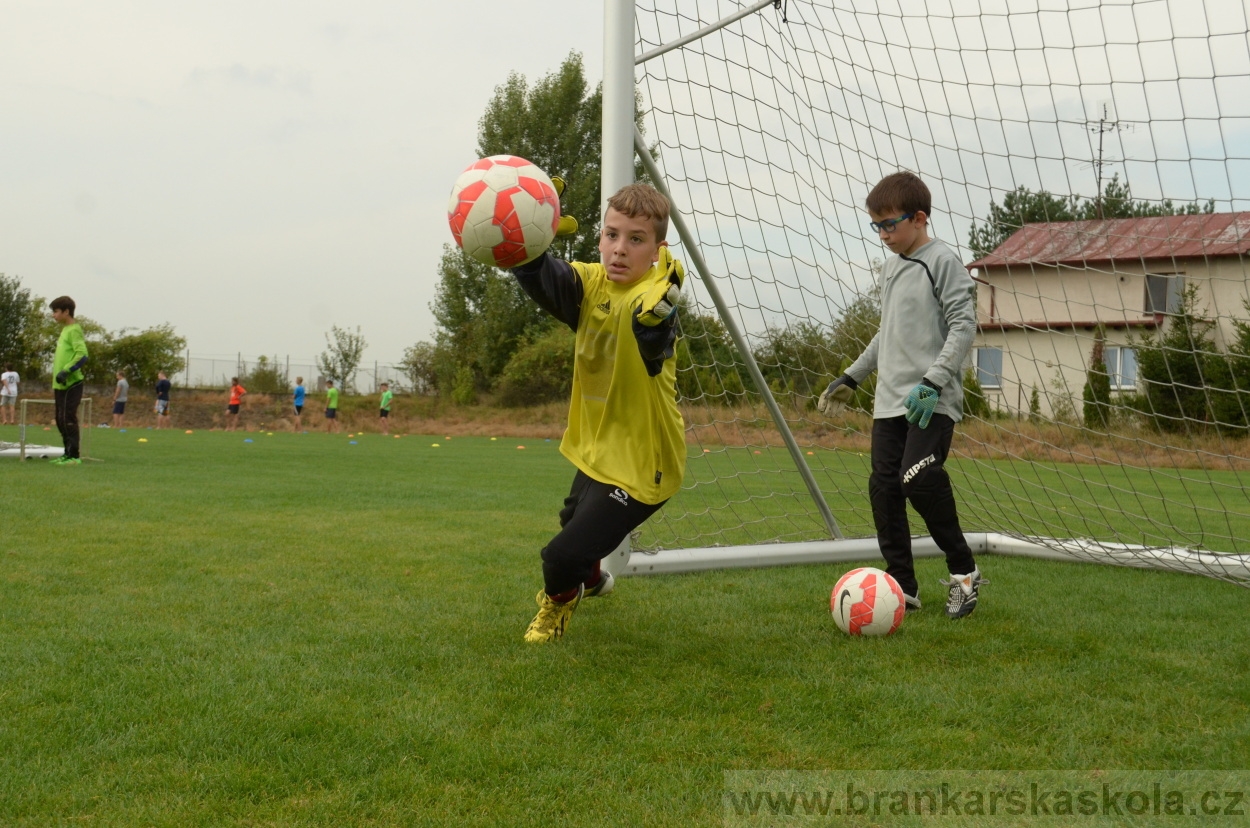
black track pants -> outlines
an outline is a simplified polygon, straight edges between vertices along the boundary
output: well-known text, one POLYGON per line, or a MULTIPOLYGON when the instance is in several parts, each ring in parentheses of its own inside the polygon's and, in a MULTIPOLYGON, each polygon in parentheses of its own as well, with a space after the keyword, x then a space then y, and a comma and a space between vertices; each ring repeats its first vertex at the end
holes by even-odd
POLYGON ((80 382, 66 389, 54 389, 55 422, 63 440, 65 457, 79 458, 80 434, 78 418, 78 410, 84 393, 84 384, 80 382))
POLYGON ((914 569, 906 504, 908 500, 923 519, 930 535, 946 556, 948 571, 953 574, 966 574, 976 569, 973 556, 960 527, 950 478, 944 467, 953 436, 954 422, 949 416, 934 414, 927 429, 910 424, 902 416, 875 420, 872 435, 872 470, 869 483, 870 499, 880 547, 889 572, 908 595, 918 596, 918 585, 914 569))
POLYGON ((662 507, 663 503, 651 505, 639 502, 619 488, 594 480, 579 470, 576 474, 569 494, 560 513, 561 530, 541 552, 545 589, 548 595, 556 595, 576 587, 590 576, 599 561, 610 554, 638 526, 662 507))

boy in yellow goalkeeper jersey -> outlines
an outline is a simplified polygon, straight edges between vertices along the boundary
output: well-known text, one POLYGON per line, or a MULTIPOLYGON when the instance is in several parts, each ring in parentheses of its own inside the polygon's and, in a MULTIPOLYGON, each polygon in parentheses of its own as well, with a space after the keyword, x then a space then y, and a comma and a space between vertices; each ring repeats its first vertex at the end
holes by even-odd
POLYGON ((677 309, 684 272, 667 247, 668 199, 649 185, 631 184, 609 199, 600 237, 601 264, 566 262, 546 254, 511 271, 522 288, 543 308, 576 332, 576 348, 568 425, 559 449, 578 468, 560 516, 561 529, 541 552, 545 587, 537 595, 539 611, 525 632, 525 641, 539 643, 560 639, 582 598, 606 595, 615 586, 611 575, 601 569, 601 561, 680 488, 685 467, 684 425, 676 404, 674 348, 677 336, 677 309))

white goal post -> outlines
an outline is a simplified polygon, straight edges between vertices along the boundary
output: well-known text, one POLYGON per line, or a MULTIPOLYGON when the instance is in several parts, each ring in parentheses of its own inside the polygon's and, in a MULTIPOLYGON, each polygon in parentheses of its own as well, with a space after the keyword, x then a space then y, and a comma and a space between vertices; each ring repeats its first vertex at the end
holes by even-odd
MULTIPOLYGON (((19 404, 19 441, 15 444, 0 444, 1 456, 15 456, 24 461, 29 457, 48 458, 63 456, 64 448, 37 443, 28 438, 28 428, 31 424, 28 407, 32 405, 37 406, 55 406, 55 399, 22 398, 19 404)), ((91 425, 93 417, 93 402, 91 397, 84 396, 79 406, 79 418, 81 437, 81 459, 92 459, 89 454, 91 425)))
MULTIPOLYGON (((634 153, 673 206, 678 253, 690 266, 687 354, 678 376, 691 452, 684 489, 607 562, 614 573, 638 574, 878 558, 867 494, 869 413, 834 421, 815 413, 811 399, 856 356, 846 334, 872 302, 883 251, 860 206, 872 184, 895 169, 916 169, 934 190, 933 229, 969 264, 978 283, 978 332, 965 386, 974 390, 949 460, 965 532, 974 551, 1177 570, 1250 585, 1250 109, 1250 14, 1236 2, 1185 0, 1021 12, 976 1, 906 7, 785 0, 605 0, 603 196, 631 181, 634 153), (634 134, 634 96, 642 100, 646 134, 634 134)), ((937 553, 928 538, 916 541, 917 555, 937 553)))

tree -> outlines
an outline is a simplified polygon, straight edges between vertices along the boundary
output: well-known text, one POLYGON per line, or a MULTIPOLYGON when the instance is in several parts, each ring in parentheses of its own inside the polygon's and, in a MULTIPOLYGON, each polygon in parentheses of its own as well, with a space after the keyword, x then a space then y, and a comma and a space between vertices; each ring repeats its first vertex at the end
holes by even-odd
MULTIPOLYGON (((495 91, 479 123, 478 155, 515 154, 529 159, 553 176, 563 177, 567 185, 561 200, 563 212, 578 219, 580 232, 553 245, 552 253, 569 260, 597 261, 600 193, 601 89, 589 90, 580 54, 571 52, 558 69, 530 86, 525 77, 514 72, 495 91)), ((461 250, 446 245, 439 264, 439 284, 431 308, 436 320, 435 345, 451 360, 439 360, 437 385, 441 389, 462 388, 459 397, 467 400, 466 382, 485 390, 493 385, 521 343, 538 341, 554 322, 518 287, 511 275, 469 259, 461 250)), ((637 108, 637 125, 642 127, 642 112, 637 108)), ((636 177, 643 178, 641 166, 636 164, 636 177)))
POLYGON ((704 396, 712 397, 741 396, 750 380, 744 378, 746 370, 724 325, 716 314, 700 314, 687 295, 683 294, 678 315, 679 337, 675 349, 677 364, 677 388, 680 398, 688 400, 704 396))
POLYGON ((326 336, 328 350, 317 357, 317 369, 328 378, 337 380, 345 393, 351 386, 360 363, 367 343, 358 326, 355 332, 340 328, 336 324, 326 336))
POLYGON ((757 363, 774 392, 794 394, 804 399, 819 395, 827 385, 830 377, 840 366, 840 361, 833 355, 831 329, 809 322, 800 322, 786 327, 769 327, 765 333, 765 342, 755 353, 757 363))
POLYGON ((1101 325, 1096 330, 1093 345, 1091 351, 1089 368, 1083 390, 1083 420, 1086 428, 1093 431, 1106 431, 1110 424, 1111 400, 1111 384, 1105 361, 1106 334, 1101 325))
POLYGON ((450 358, 438 361, 438 388, 451 388, 455 383, 454 377, 461 375, 460 384, 464 382, 462 369, 467 369, 478 387, 488 387, 502 371, 522 340, 531 335, 535 336, 552 325, 552 319, 519 288, 510 274, 468 258, 459 250, 447 244, 440 265, 441 278, 431 308, 436 320, 435 345, 450 358))
POLYGON ((97 386, 112 386, 117 371, 122 371, 133 386, 154 386, 159 372, 176 373, 185 367, 186 339, 177 335, 173 327, 167 323, 140 331, 126 328, 110 333, 102 325, 86 317, 76 317, 83 327, 89 353, 84 372, 87 384, 97 386))
POLYGON ((1211 322, 1200 317, 1197 310, 1197 286, 1191 284, 1184 289, 1177 313, 1168 315, 1166 328, 1154 336, 1134 342, 1137 357, 1139 374, 1144 390, 1134 405, 1162 431, 1186 431, 1195 423, 1206 423, 1212 420, 1206 375, 1211 372, 1212 364, 1223 360, 1210 337, 1211 322))
POLYGON ((272 359, 262 354, 257 359, 255 366, 246 376, 240 378, 240 382, 252 393, 277 394, 284 394, 291 391, 291 384, 284 368, 276 355, 272 359))
POLYGON ((423 341, 406 348, 403 357, 398 366, 408 380, 414 393, 424 395, 436 392, 438 388, 438 367, 439 353, 437 347, 434 343, 423 341))
POLYGON ((994 250, 1025 224, 1029 223, 1069 221, 1210 213, 1215 211, 1215 200, 1208 200, 1203 206, 1196 202, 1178 205, 1168 199, 1157 202, 1133 199, 1128 184, 1120 181, 1117 174, 1109 180, 1101 193, 1093 199, 1083 199, 1077 196, 1056 196, 1044 190, 1034 191, 1022 186, 1006 194, 1001 206, 991 199, 988 217, 980 223, 974 220, 970 230, 969 246, 976 258, 981 258, 994 250))
POLYGON ((506 406, 523 406, 567 399, 572 385, 575 336, 571 330, 561 325, 549 329, 537 339, 523 344, 515 353, 500 376, 497 385, 500 403, 506 406))
POLYGON ((12 364, 19 374, 30 379, 43 372, 55 346, 54 323, 44 311, 46 303, 44 299, 31 294, 29 290, 21 287, 20 279, 0 274, 0 365, 12 364))

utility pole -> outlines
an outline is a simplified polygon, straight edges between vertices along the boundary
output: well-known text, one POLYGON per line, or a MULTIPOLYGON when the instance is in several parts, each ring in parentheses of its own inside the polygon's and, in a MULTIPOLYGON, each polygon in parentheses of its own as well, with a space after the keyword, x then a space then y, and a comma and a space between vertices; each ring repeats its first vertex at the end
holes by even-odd
POLYGON ((1093 165, 1096 175, 1096 190, 1095 203, 1098 220, 1104 219, 1102 193, 1103 168, 1105 163, 1111 163, 1104 160, 1104 136, 1110 132, 1119 132, 1122 128, 1119 120, 1113 121, 1109 120, 1108 108, 1105 102, 1102 107, 1102 115, 1098 122, 1097 126, 1090 126, 1088 130, 1098 135, 1097 157, 1093 165))

